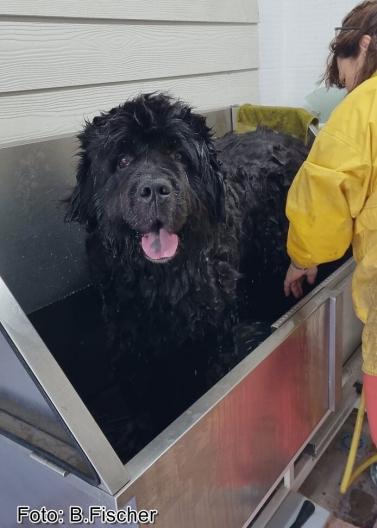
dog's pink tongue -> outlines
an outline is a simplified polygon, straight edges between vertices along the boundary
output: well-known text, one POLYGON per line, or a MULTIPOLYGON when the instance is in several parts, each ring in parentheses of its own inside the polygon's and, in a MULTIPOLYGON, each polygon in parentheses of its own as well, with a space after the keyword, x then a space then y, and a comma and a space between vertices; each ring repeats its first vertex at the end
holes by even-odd
POLYGON ((142 247, 144 252, 150 259, 154 260, 158 260, 166 258, 170 258, 174 256, 177 250, 179 240, 177 235, 169 233, 164 229, 160 229, 158 233, 152 232, 146 234, 142 236, 142 247))

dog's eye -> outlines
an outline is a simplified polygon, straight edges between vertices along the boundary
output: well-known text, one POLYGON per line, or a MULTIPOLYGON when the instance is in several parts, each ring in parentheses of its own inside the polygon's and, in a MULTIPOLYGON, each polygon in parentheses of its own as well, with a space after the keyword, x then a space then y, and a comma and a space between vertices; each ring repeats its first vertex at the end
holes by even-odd
POLYGON ((183 157, 181 153, 179 152, 174 152, 173 155, 173 159, 176 161, 182 161, 183 157))
POLYGON ((122 169, 128 166, 129 166, 130 162, 131 162, 131 158, 126 156, 121 156, 118 161, 118 167, 122 169))

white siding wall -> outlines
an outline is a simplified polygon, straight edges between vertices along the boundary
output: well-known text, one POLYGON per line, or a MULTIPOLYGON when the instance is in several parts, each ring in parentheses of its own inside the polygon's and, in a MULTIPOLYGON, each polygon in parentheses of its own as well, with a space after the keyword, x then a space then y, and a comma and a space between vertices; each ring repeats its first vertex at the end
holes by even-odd
POLYGON ((316 84, 324 71, 328 50, 328 46, 334 35, 334 27, 341 25, 341 19, 359 2, 354 0, 260 0, 260 17, 259 32, 260 38, 260 104, 275 105, 302 106, 305 102, 305 96, 316 88, 316 84))
POLYGON ((46 0, 0 1, 0 147, 76 133, 81 127, 84 120, 141 92, 165 90, 189 102, 202 112, 244 102, 258 102, 257 0, 107 0, 61 0, 57 3, 46 0))

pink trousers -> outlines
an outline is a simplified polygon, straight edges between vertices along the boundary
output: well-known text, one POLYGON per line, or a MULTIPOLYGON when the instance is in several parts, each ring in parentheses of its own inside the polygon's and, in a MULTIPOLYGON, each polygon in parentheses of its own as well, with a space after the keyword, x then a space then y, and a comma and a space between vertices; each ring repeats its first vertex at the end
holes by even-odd
POLYGON ((377 376, 365 374, 363 376, 363 381, 368 422, 371 436, 374 443, 377 448, 377 376))

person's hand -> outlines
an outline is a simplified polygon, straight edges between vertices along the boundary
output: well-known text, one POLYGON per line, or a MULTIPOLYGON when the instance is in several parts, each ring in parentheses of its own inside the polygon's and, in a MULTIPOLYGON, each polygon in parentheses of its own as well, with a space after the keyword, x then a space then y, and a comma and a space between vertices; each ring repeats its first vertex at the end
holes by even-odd
POLYGON ((295 298, 297 299, 303 295, 303 290, 302 286, 305 276, 309 284, 314 284, 317 274, 318 269, 317 266, 305 269, 300 269, 295 266, 291 264, 288 269, 286 275, 284 283, 284 291, 286 296, 288 296, 292 293, 295 298))

